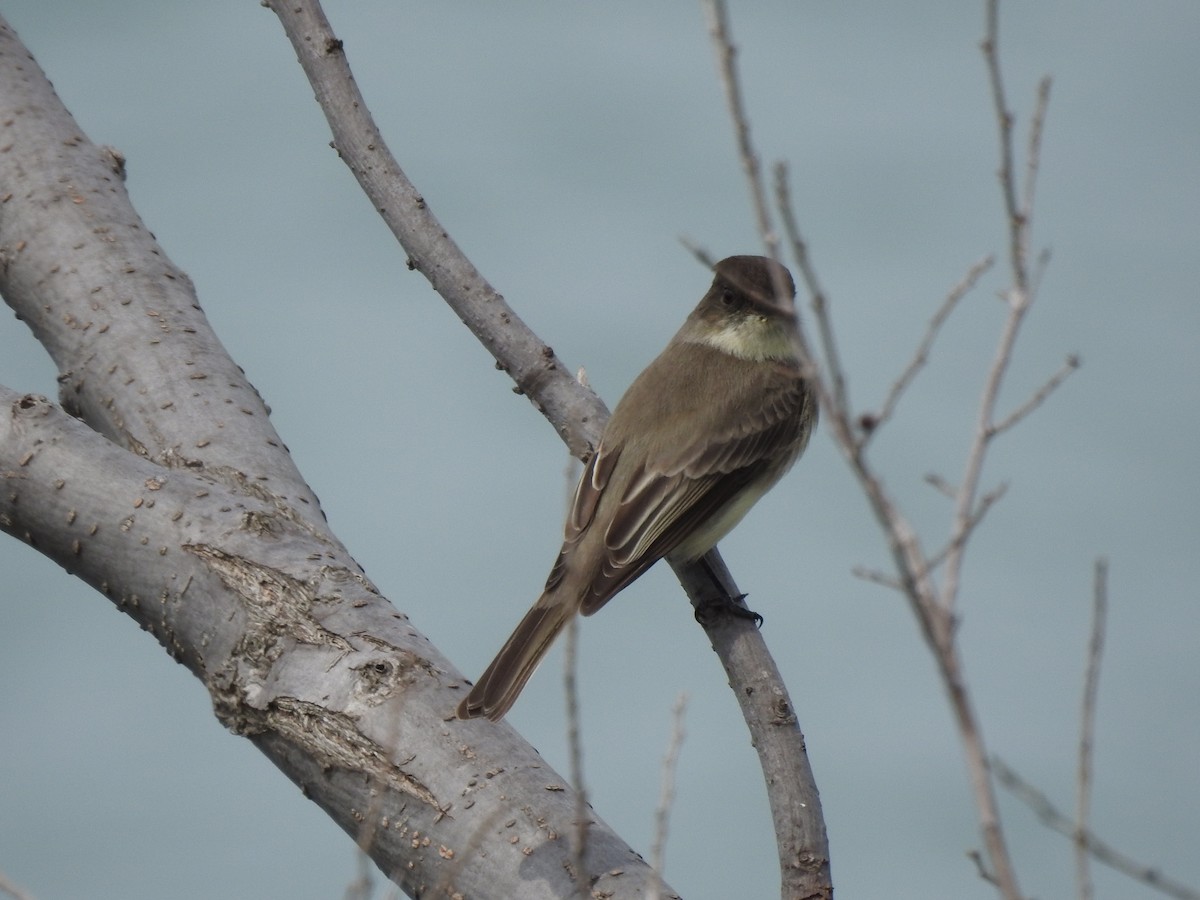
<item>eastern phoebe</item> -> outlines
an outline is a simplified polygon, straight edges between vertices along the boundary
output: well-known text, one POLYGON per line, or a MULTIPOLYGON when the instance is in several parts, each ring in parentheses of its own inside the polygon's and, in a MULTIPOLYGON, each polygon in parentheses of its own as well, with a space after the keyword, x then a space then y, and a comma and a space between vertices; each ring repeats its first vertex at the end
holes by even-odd
POLYGON ((661 558, 695 561, 714 546, 783 475, 803 452, 818 415, 814 393, 802 375, 792 279, 786 268, 761 256, 733 256, 716 264, 714 283, 663 352, 637 377, 615 409, 578 483, 567 519, 563 546, 540 596, 458 708, 459 718, 487 717, 496 721, 507 713, 556 636, 576 613, 591 615, 661 558))

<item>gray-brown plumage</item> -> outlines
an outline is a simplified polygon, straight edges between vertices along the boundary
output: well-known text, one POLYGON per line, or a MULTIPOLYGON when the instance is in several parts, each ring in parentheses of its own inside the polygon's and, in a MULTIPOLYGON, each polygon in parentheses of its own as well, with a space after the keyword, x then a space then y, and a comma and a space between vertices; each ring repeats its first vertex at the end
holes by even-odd
POLYGON ((496 721, 506 714, 556 636, 576 612, 590 616, 660 558, 695 560, 710 550, 802 454, 817 418, 816 400, 801 373, 791 277, 785 268, 760 256, 735 256, 716 264, 714 283, 663 352, 634 381, 614 411, 577 487, 565 526, 564 543, 543 592, 458 708, 459 718, 485 716, 496 721))

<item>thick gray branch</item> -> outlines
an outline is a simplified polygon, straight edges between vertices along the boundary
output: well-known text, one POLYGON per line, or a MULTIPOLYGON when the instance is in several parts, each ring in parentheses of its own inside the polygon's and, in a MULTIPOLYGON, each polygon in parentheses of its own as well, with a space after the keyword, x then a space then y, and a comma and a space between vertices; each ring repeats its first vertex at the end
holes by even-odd
POLYGON ((168 467, 200 468, 247 492, 270 495, 300 518, 319 525, 323 520, 318 503, 267 420, 268 409, 209 327, 188 277, 172 263, 131 206, 123 181, 123 161, 114 150, 97 147, 83 134, 14 32, 0 26, 0 256, 0 293, 48 351, 59 368, 62 406, 120 445, 168 467))
MULTIPOLYGON (((186 279, 167 259, 130 206, 112 155, 89 144, 6 22, 0 26, 0 290, 51 352, 63 373, 65 402, 80 418, 70 417, 44 399, 0 389, 0 529, 30 544, 109 597, 205 682, 222 723, 249 738, 344 829, 361 841, 382 869, 412 895, 560 897, 574 889, 568 840, 575 816, 573 792, 510 727, 452 719, 462 677, 374 588, 325 524, 318 507, 268 421, 265 407, 209 329, 186 279), (496 816, 502 798, 521 797, 520 815, 496 816)), ((594 888, 616 897, 641 896, 652 876, 647 865, 599 820, 592 822, 584 863, 594 888)))
MULTIPOLYGON (((439 888, 473 897, 563 897, 575 888, 569 869, 575 806, 571 789, 510 727, 483 722, 460 722, 452 716, 462 677, 362 575, 342 548, 263 500, 237 493, 199 473, 164 468, 123 450, 44 399, 0 388, 0 529, 30 544, 109 597, 207 685, 219 720, 236 733, 246 735, 349 834, 369 833, 368 851, 384 871, 414 897, 439 888), (507 797, 521 797, 520 815, 496 816, 493 811, 507 797)), ((641 896, 653 873, 603 822, 592 821, 584 861, 595 888, 619 897, 641 896)))

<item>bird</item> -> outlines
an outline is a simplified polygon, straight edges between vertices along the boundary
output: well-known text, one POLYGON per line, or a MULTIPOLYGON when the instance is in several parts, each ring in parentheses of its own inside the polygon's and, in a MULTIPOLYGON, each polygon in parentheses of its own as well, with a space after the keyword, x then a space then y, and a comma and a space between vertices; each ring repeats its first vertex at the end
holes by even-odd
POLYGON ((592 615, 660 559, 695 561, 707 553, 792 466, 806 447, 819 415, 816 395, 801 356, 792 277, 785 266, 764 256, 731 256, 715 264, 712 285, 665 348, 632 383, 612 413, 576 487, 565 522, 563 544, 541 594, 456 710, 460 719, 483 717, 499 722, 510 709, 557 635, 576 614, 592 615))

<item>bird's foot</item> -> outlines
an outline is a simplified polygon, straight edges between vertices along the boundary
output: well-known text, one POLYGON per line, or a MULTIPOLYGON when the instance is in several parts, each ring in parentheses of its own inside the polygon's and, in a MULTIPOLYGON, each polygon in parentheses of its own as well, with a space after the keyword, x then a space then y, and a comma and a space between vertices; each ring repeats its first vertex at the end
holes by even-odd
POLYGON ((764 620, 762 615, 747 608, 744 602, 747 594, 741 594, 734 597, 719 596, 702 601, 695 609, 695 617, 697 622, 706 628, 718 624, 723 616, 753 621, 756 627, 761 627, 764 620))

